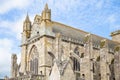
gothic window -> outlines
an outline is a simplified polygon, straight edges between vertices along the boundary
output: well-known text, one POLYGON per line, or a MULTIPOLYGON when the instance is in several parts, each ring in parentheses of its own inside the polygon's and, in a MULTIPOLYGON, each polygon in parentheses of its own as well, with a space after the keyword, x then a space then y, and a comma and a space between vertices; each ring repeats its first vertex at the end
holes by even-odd
POLYGON ((38 52, 36 47, 34 45, 32 49, 31 48, 30 57, 30 71, 34 74, 38 74, 38 52))
MULTIPOLYGON (((80 71, 80 65, 79 61, 75 58, 73 58, 73 70, 76 71, 80 71)), ((77 46, 74 50, 74 53, 78 55, 79 57, 79 51, 77 46)))

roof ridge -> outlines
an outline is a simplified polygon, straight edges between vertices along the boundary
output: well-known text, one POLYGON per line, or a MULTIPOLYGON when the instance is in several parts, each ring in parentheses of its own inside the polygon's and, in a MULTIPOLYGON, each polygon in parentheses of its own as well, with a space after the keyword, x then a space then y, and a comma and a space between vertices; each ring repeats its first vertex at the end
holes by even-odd
MULTIPOLYGON (((81 32, 87 35, 88 34, 89 34, 89 32, 84 31, 77 28, 72 27, 68 25, 58 22, 52 21, 52 22, 57 24, 64 25, 59 27, 62 27, 69 28, 79 32, 81 32)), ((93 35, 95 37, 100 38, 102 41, 102 39, 106 39, 107 41, 111 41, 115 43, 116 44, 120 44, 120 43, 112 40, 98 35, 91 33, 90 34, 93 35)))

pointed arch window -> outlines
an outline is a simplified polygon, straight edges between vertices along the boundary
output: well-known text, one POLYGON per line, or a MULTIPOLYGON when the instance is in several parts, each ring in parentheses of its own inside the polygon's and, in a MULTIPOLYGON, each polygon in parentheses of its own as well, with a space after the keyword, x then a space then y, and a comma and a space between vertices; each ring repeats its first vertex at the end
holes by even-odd
MULTIPOLYGON (((73 58, 73 70, 76 71, 80 71, 80 65, 79 61, 75 58, 73 58)), ((79 56, 79 50, 78 49, 80 48, 77 47, 73 50, 75 51, 73 52, 79 56)))
MULTIPOLYGON (((76 80, 80 80, 80 63, 77 58, 73 57, 73 71, 75 72, 76 80)), ((74 50, 74 55, 75 53, 78 57, 79 55, 79 47, 77 46, 74 50)))
POLYGON ((38 52, 37 47, 33 46, 30 53, 30 72, 34 74, 38 74, 38 64, 39 58, 38 60, 39 55, 38 52))

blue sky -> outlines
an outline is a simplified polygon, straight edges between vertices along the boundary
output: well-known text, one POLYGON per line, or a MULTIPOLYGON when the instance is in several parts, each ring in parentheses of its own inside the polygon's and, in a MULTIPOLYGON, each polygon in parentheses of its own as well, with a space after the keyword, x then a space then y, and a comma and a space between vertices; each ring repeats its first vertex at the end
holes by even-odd
POLYGON ((38 14, 40 15, 42 10, 43 9, 45 4, 48 3, 49 7, 52 11, 52 20, 55 21, 63 23, 82 30, 107 38, 111 39, 110 34, 112 31, 119 30, 120 28, 120 0, 0 0, 0 78, 4 77, 6 75, 10 76, 10 66, 11 68, 10 62, 11 54, 13 53, 17 53, 18 57, 18 64, 20 61, 20 47, 21 39, 22 25, 24 20, 27 13, 28 11, 31 21, 33 21, 35 15, 38 14))

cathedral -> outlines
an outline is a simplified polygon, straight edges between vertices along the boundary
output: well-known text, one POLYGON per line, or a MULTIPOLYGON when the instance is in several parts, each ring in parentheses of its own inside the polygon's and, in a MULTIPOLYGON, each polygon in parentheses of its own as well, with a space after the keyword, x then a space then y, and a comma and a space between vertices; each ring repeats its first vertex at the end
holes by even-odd
POLYGON ((11 59, 11 76, 10 78, 6 78, 6 80, 120 80, 120 30, 111 33, 112 40, 111 40, 86 32, 61 23, 57 22, 51 20, 51 9, 49 9, 47 4, 46 4, 41 14, 42 15, 36 15, 33 22, 31 22, 28 15, 27 15, 25 20, 23 24, 22 38, 21 49, 21 60, 20 64, 17 64, 17 58, 16 54, 12 54, 11 59))

